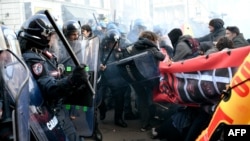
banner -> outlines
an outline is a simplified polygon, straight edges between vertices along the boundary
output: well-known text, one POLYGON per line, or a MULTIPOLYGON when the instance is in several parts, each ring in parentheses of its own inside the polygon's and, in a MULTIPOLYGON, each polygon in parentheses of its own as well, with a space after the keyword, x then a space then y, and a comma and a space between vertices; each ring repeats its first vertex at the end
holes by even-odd
POLYGON ((224 131, 224 135, 228 137, 228 133, 225 132, 225 130, 219 128, 221 127, 226 128, 220 125, 224 125, 222 124, 231 125, 249 125, 250 123, 250 109, 249 105, 250 101, 250 55, 248 50, 248 55, 240 66, 238 70, 235 74, 230 84, 230 88, 228 89, 227 93, 225 93, 223 98, 219 104, 218 105, 214 113, 209 125, 202 133, 198 138, 197 141, 217 140, 216 137, 221 137, 215 134, 219 134, 218 131, 224 131))
POLYGON ((159 89, 156 90, 153 97, 154 102, 169 102, 179 104, 193 104, 195 105, 203 103, 214 103, 214 101, 220 100, 221 95, 222 91, 226 89, 226 85, 228 85, 233 77, 238 68, 242 63, 247 55, 248 55, 250 50, 250 46, 234 49, 227 51, 222 51, 205 56, 201 56, 194 58, 182 61, 169 63, 167 59, 159 63, 159 68, 161 75, 159 89))

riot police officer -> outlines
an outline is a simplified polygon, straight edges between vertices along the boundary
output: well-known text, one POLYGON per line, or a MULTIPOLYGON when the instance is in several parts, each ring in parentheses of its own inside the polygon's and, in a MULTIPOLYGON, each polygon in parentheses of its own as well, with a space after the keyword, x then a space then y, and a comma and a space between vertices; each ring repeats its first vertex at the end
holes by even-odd
MULTIPOLYGON (((78 40, 80 36, 81 31, 80 24, 75 20, 69 20, 65 22, 62 27, 63 27, 62 29, 63 33, 66 38, 72 49, 75 53, 78 59, 81 60, 82 60, 82 55, 80 55, 81 48, 80 41, 78 43, 78 40)), ((62 42, 59 41, 59 46, 62 46, 59 48, 58 61, 59 63, 63 64, 66 68, 69 67, 72 69, 75 67, 73 62, 69 55, 62 42)))
MULTIPOLYGON (((65 36, 71 47, 75 53, 79 61, 82 62, 88 66, 90 78, 90 83, 92 84, 94 91, 95 89, 96 83, 94 79, 97 72, 97 65, 98 51, 94 50, 99 48, 99 39, 98 37, 93 35, 92 30, 90 26, 86 24, 87 27, 89 27, 88 33, 88 37, 83 36, 86 34, 81 34, 82 27, 80 25, 78 21, 74 20, 68 20, 63 24, 63 28, 62 29, 65 36)), ((87 122, 91 122, 93 119, 94 124, 93 133, 92 137, 96 139, 97 140, 102 140, 102 134, 99 129, 95 113, 95 103, 93 103, 93 95, 88 93, 87 93, 82 101, 85 105, 83 106, 94 107, 94 111, 93 113, 89 112, 86 116, 90 116, 94 115, 94 118, 88 121, 87 122)), ((64 59, 68 57, 66 50, 62 47, 60 53, 61 56, 59 62, 63 64, 67 67, 69 68, 70 67, 74 68, 75 66, 71 64, 73 64, 72 59, 64 59)), ((70 117, 73 121, 74 120, 80 115, 79 110, 77 111, 75 107, 77 107, 75 105, 71 105, 70 112, 70 117)), ((85 122, 83 117, 82 121, 77 120, 81 123, 85 122)), ((82 136, 90 136, 83 134, 79 133, 81 137, 82 136)), ((72 100, 76 101, 77 100, 72 98, 72 100)), ((75 122, 75 125, 80 123, 75 122)))
POLYGON ((73 41, 78 40, 81 33, 81 28, 79 23, 75 20, 68 20, 70 21, 66 21, 63 25, 63 33, 68 40, 69 41, 73 41))
POLYGON ((146 30, 147 28, 145 21, 142 19, 136 19, 134 22, 133 29, 128 33, 127 37, 130 42, 135 43, 137 40, 141 32, 146 30))
POLYGON ((112 64, 113 61, 120 60, 122 57, 122 51, 119 45, 119 42, 120 34, 119 30, 115 29, 111 29, 107 31, 107 35, 105 37, 101 42, 100 51, 100 58, 101 64, 100 69, 103 71, 101 76, 101 80, 100 85, 101 83, 100 90, 104 87, 106 87, 110 88, 111 92, 111 94, 114 98, 114 121, 115 125, 122 127, 127 127, 127 123, 123 120, 124 102, 124 97, 128 89, 130 88, 128 84, 120 75, 118 69, 113 62, 113 66, 112 64))
POLYGON ((81 65, 76 67, 70 75, 62 77, 62 70, 64 69, 59 69, 57 61, 56 56, 48 51, 50 47, 49 44, 51 35, 55 34, 54 30, 47 18, 44 14, 37 14, 30 17, 23 25, 18 37, 22 51, 22 55, 24 59, 32 74, 36 80, 41 91, 45 99, 48 104, 53 110, 57 116, 60 124, 65 134, 69 140, 74 141, 78 141, 79 139, 75 128, 68 115, 67 111, 65 111, 62 105, 63 101, 74 93, 71 92, 81 87, 87 86, 88 76, 84 69, 85 69, 85 65, 81 65))

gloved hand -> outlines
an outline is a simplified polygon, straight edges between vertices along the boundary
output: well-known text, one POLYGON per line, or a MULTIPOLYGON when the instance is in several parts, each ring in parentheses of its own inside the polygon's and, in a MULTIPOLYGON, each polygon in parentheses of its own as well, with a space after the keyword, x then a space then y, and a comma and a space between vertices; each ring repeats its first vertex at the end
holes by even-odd
POLYGON ((73 71, 72 75, 70 77, 70 81, 74 87, 75 86, 78 87, 87 83, 88 81, 89 76, 86 70, 85 71, 86 65, 82 64, 82 65, 76 67, 73 71))

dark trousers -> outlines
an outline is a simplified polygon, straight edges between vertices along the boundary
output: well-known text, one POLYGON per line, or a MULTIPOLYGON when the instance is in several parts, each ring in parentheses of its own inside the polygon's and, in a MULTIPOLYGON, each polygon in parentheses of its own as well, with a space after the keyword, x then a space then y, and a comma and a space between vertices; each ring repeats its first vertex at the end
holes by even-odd
POLYGON ((116 87, 111 87, 111 92, 114 97, 114 112, 115 110, 114 118, 115 120, 122 119, 123 119, 124 107, 124 97, 128 88, 128 86, 123 86, 125 87, 114 88, 116 87))
POLYGON ((197 114, 188 130, 187 131, 185 141, 188 141, 195 140, 208 125, 212 117, 212 115, 205 112, 203 109, 199 108, 200 109, 196 109, 198 114, 197 114))
POLYGON ((175 122, 176 124, 176 119, 170 118, 167 120, 159 127, 155 130, 158 134, 158 138, 162 139, 166 139, 169 141, 177 141, 175 140, 182 141, 194 141, 208 125, 211 119, 212 115, 209 114, 204 111, 203 110, 203 109, 195 107, 187 107, 189 108, 179 111, 175 111, 177 112, 173 114, 178 114, 184 118, 186 119, 178 120, 178 121, 183 122, 182 125, 183 123, 183 128, 179 129, 173 124, 175 122), (189 120, 188 123, 186 122, 188 119, 189 120), (187 125, 189 126, 184 126, 187 125), (188 117, 187 115, 188 113, 188 117), (185 120, 185 122, 182 121, 184 121, 185 120))
POLYGON ((148 85, 140 84, 141 83, 137 83, 132 85, 136 93, 136 98, 138 105, 138 110, 141 122, 141 126, 148 126, 150 124, 150 120, 152 116, 152 113, 150 111, 150 107, 152 104, 152 95, 153 89, 152 87, 148 87, 148 85))
POLYGON ((59 121, 59 123, 68 139, 70 140, 68 141, 78 141, 80 140, 73 123, 70 118, 69 116, 69 112, 65 109, 65 106, 61 105, 63 106, 57 107, 57 111, 56 115, 59 121))
POLYGON ((132 100, 131 97, 131 91, 132 93, 130 85, 126 91, 124 99, 124 112, 125 114, 129 114, 133 113, 133 109, 131 103, 132 105, 131 100, 132 100))

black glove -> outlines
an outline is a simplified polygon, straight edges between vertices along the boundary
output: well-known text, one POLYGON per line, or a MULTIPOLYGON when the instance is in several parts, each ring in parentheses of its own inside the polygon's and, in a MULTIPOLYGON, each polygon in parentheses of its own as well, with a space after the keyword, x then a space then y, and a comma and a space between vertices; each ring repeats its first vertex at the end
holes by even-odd
POLYGON ((73 71, 72 75, 70 77, 70 81, 72 85, 78 87, 82 85, 84 85, 88 82, 88 78, 89 76, 85 69, 86 67, 86 65, 82 64, 84 65, 77 66, 73 71))

